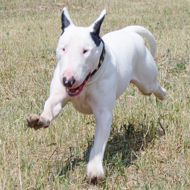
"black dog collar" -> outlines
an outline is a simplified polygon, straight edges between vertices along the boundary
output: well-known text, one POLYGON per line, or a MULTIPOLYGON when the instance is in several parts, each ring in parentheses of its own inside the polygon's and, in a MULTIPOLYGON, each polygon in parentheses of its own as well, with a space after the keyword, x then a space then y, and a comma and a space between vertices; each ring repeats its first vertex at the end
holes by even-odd
POLYGON ((100 57, 98 66, 96 68, 90 75, 91 76, 93 76, 98 70, 101 66, 104 60, 105 54, 105 45, 103 40, 102 39, 103 47, 102 52, 100 57))

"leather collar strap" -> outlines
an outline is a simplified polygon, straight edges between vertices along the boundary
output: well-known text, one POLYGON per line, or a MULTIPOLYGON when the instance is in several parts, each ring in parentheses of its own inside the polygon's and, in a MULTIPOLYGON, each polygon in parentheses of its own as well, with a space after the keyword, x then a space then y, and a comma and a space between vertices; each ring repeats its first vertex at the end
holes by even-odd
POLYGON ((90 75, 91 76, 93 76, 98 70, 101 66, 104 60, 105 54, 105 45, 103 40, 102 39, 103 47, 102 52, 100 57, 98 66, 96 68, 90 75))

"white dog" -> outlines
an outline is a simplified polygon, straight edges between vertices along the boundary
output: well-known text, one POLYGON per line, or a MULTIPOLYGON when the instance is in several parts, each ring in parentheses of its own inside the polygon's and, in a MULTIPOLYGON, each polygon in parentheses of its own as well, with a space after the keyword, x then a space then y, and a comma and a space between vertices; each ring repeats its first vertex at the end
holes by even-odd
POLYGON ((130 26, 120 30, 109 33, 100 38, 100 28, 105 16, 106 11, 104 9, 97 20, 90 27, 78 27, 74 25, 70 17, 66 8, 64 8, 62 14, 62 28, 63 32, 59 39, 56 51, 57 55, 58 63, 54 73, 50 88, 50 95, 45 104, 44 109, 41 115, 32 114, 28 115, 27 120, 29 127, 36 129, 49 126, 50 122, 60 113, 62 109, 68 102, 72 102, 73 106, 80 112, 86 114, 94 114, 96 122, 94 144, 90 154, 89 161, 87 167, 87 175, 90 179, 103 177, 104 173, 102 162, 107 141, 109 136, 112 119, 112 113, 116 100, 126 89, 130 82, 135 84, 144 95, 151 95, 152 93, 161 100, 166 99, 166 91, 157 81, 157 67, 153 58, 156 50, 156 43, 152 34, 146 28, 139 26, 130 26), (150 52, 146 47, 143 39, 140 35, 144 36, 148 40, 150 47, 150 52))

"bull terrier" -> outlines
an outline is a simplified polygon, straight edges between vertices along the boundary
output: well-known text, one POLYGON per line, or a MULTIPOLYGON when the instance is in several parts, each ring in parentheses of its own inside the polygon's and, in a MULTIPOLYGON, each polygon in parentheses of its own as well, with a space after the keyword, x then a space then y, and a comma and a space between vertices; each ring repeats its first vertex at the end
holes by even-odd
POLYGON ((131 82, 145 95, 153 94, 162 101, 166 98, 166 90, 157 82, 157 67, 153 57, 156 51, 156 42, 154 37, 151 32, 141 26, 129 26, 119 30, 108 33, 102 37, 100 35, 100 29, 106 13, 105 9, 90 27, 79 27, 74 25, 66 8, 63 8, 61 19, 62 25, 62 33, 58 41, 56 52, 58 62, 54 72, 50 87, 50 92, 49 97, 45 103, 43 111, 41 115, 33 114, 29 114, 27 117, 28 126, 35 129, 45 128, 48 127, 52 120, 58 116, 62 109, 68 102, 72 102, 75 109, 84 114, 94 114, 96 122, 94 143, 90 153, 89 160, 87 167, 87 176, 91 179, 103 177, 104 173, 102 162, 111 127, 112 119, 112 113, 116 100, 126 89, 131 82), (144 37, 148 40, 150 47, 150 52, 147 48, 142 37, 144 37))

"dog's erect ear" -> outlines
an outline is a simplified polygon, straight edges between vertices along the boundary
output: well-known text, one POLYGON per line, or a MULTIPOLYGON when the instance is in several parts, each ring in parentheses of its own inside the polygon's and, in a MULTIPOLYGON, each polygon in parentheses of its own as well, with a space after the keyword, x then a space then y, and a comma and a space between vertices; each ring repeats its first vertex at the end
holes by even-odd
POLYGON ((100 31, 101 26, 104 19, 105 18, 106 10, 104 9, 101 13, 100 15, 96 20, 90 27, 91 32, 90 33, 92 38, 97 46, 99 46, 100 42, 101 42, 100 31))
POLYGON ((64 29, 70 25, 74 25, 70 17, 66 7, 64 7, 62 13, 61 17, 62 27, 63 33, 64 31, 64 29))

